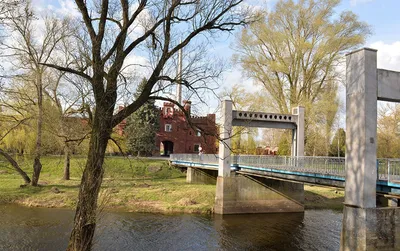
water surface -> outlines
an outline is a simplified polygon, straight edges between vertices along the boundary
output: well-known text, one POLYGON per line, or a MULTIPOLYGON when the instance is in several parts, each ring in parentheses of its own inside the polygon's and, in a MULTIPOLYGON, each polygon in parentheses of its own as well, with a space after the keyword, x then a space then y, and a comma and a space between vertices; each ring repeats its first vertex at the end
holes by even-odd
MULTIPOLYGON (((176 214, 172 215, 107 212, 101 215, 98 227, 95 236, 94 250, 230 250, 306 250, 339 250, 342 213, 329 210, 306 210, 305 213, 214 216, 176 214)), ((0 250, 62 250, 66 249, 74 215, 74 211, 63 209, 29 208, 12 205, 0 205, 0 250)))

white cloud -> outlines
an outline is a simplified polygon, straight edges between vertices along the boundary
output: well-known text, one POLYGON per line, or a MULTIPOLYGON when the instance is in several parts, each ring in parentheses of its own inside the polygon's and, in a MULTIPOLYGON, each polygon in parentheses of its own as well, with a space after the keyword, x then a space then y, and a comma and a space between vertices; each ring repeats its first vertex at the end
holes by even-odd
POLYGON ((78 17, 81 15, 80 14, 76 5, 74 1, 72 0, 59 0, 55 1, 51 0, 32 0, 32 6, 36 14, 38 14, 42 16, 47 16, 51 15, 63 17, 78 17))
POLYGON ((384 69, 396 71, 400 71, 400 41, 397 41, 390 44, 386 44, 386 43, 382 41, 371 43, 369 47, 373 48, 378 50, 377 55, 377 64, 378 68, 382 68, 384 69))
POLYGON ((74 1, 70 0, 59 0, 58 2, 60 6, 60 7, 56 9, 57 13, 61 15, 73 17, 77 17, 81 15, 80 14, 76 5, 74 1))
POLYGON ((360 4, 369 3, 367 2, 371 2, 374 0, 350 0, 350 2, 351 6, 355 6, 360 4))

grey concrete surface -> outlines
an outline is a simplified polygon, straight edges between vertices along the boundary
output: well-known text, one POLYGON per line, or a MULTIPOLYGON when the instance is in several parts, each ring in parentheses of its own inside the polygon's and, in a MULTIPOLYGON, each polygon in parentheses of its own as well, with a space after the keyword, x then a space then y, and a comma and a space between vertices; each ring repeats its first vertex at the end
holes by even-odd
POLYGON ((377 69, 378 85, 378 100, 388 101, 395 102, 400 102, 400 73, 398 72, 381 69, 377 69))
POLYGON ((198 184, 216 184, 216 179, 218 175, 218 170, 201 169, 190 167, 188 167, 187 170, 186 177, 186 181, 187 183, 198 184))
POLYGON ((225 177, 229 177, 231 172, 230 168, 231 166, 231 138, 233 133, 232 128, 232 100, 224 100, 222 103, 221 121, 222 123, 220 127, 220 138, 224 140, 219 144, 219 165, 218 176, 225 177))
POLYGON ((391 251, 400 250, 400 210, 397 208, 366 208, 368 209, 345 206, 344 208, 340 251, 371 251, 380 250, 391 251))
POLYGON ((372 208, 376 207, 376 146, 377 124, 377 51, 369 49, 364 49, 347 55, 346 62, 346 130, 346 180, 345 191, 346 189, 345 203, 356 207, 365 208, 372 208))
POLYGON ((214 211, 217 214, 235 214, 258 213, 296 212, 303 212, 304 208, 303 204, 304 200, 304 185, 295 183, 262 178, 256 179, 241 175, 237 175, 229 177, 217 177, 217 184, 216 197, 214 211))

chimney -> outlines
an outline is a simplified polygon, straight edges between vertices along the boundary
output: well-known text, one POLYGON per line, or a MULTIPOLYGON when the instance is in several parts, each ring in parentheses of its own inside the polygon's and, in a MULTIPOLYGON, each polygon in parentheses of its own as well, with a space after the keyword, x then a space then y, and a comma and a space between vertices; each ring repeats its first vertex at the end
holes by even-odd
POLYGON ((183 101, 184 109, 184 110, 188 112, 190 116, 191 106, 191 101, 187 100, 185 100, 183 101))
POLYGON ((178 52, 178 59, 177 76, 178 80, 176 94, 176 100, 180 105, 182 101, 182 47, 178 52))

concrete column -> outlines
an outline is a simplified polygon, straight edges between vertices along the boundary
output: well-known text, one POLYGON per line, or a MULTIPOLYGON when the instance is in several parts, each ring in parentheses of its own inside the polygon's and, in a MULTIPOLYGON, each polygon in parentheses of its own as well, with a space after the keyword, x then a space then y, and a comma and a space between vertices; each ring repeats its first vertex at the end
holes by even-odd
POLYGON ((200 169, 188 167, 187 169, 186 180, 187 183, 198 184, 216 184, 217 172, 217 170, 200 169))
POLYGON ((297 153, 297 139, 296 135, 297 131, 296 129, 292 129, 292 140, 291 155, 293 157, 295 157, 297 153))
POLYGON ((186 178, 186 182, 189 183, 193 183, 193 179, 194 179, 195 172, 194 168, 188 167, 187 166, 186 178))
POLYGON ((305 108, 300 106, 299 106, 292 109, 292 113, 293 115, 297 115, 297 119, 296 123, 297 129, 293 130, 292 149, 292 156, 304 156, 304 133, 305 121, 304 123, 305 117, 305 108))
POLYGON ((377 175, 376 164, 377 110, 377 51, 370 49, 362 49, 346 55, 346 162, 345 204, 351 206, 358 208, 376 208, 376 179, 377 175))
POLYGON ((221 141, 219 145, 219 163, 218 176, 223 177, 230 177, 231 159, 231 150, 232 124, 232 100, 224 100, 222 103, 221 120, 220 135, 221 141))
POLYGON ((388 198, 388 206, 391 207, 399 207, 399 199, 397 198, 388 198))
POLYGON ((304 123, 305 117, 305 108, 300 106, 296 108, 298 112, 297 115, 298 115, 297 126, 297 156, 304 156, 304 143, 305 139, 304 135, 305 127, 305 121, 304 123))
POLYGON ((303 212, 304 208, 303 204, 304 200, 304 185, 302 184, 295 183, 264 178, 238 175, 233 175, 230 177, 218 177, 215 202, 214 207, 214 213, 219 214, 236 214, 259 213, 272 213, 295 212, 303 212))
MULTIPOLYGON (((396 208, 376 208, 376 183, 377 175, 376 158, 377 114, 377 101, 379 94, 378 88, 377 51, 366 48, 346 54, 346 161, 345 204, 344 208, 340 251, 363 250, 399 250, 400 242, 400 229, 399 225, 400 211, 396 208)), ((400 100, 396 96, 389 97, 386 87, 382 87, 381 98, 387 98, 387 100, 400 100)), ((379 202, 393 206, 397 204, 395 199, 390 201, 378 197, 379 202)), ((394 81, 397 90, 399 82, 394 81)), ((389 89, 394 86, 388 85, 389 89)))

